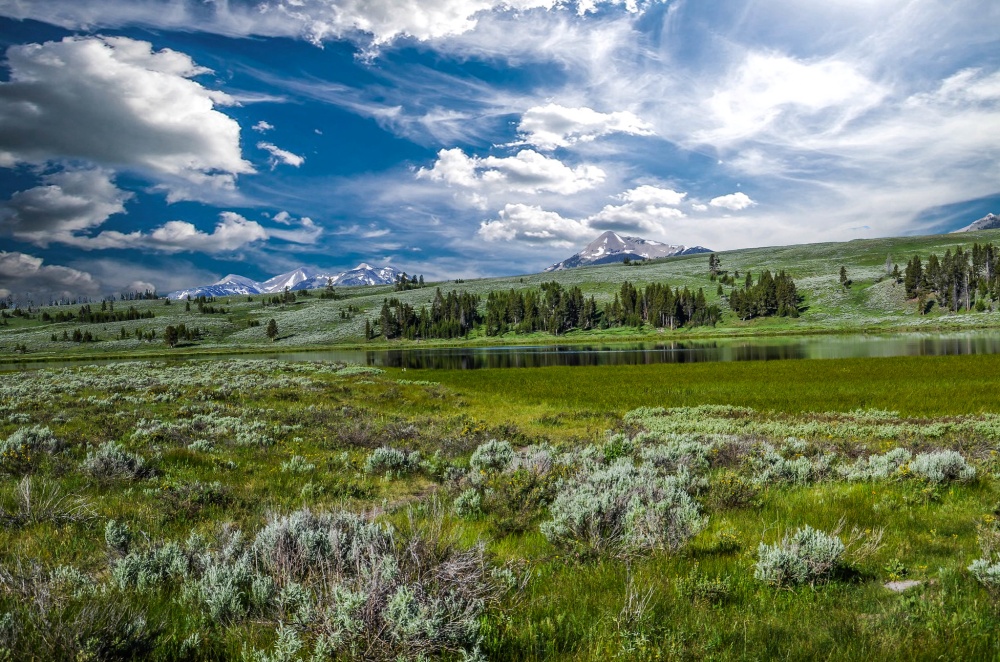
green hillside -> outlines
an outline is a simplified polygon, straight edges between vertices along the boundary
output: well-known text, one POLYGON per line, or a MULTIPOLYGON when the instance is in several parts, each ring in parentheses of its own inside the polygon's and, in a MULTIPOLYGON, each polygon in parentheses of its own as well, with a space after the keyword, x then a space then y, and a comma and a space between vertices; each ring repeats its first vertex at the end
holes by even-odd
POLYGON ((340 299, 322 299, 318 290, 287 304, 265 305, 272 295, 218 299, 209 305, 226 312, 200 313, 194 304, 189 312, 183 301, 165 305, 163 300, 114 302, 118 312, 133 306, 140 314, 153 311, 153 319, 87 324, 43 321, 43 314, 76 313, 79 305, 33 307, 28 318, 13 315, 6 309, 0 330, 0 354, 39 359, 50 356, 103 354, 130 355, 165 351, 165 327, 183 325, 201 330, 200 339, 182 342, 170 351, 247 351, 364 344, 365 319, 375 319, 385 297, 394 297, 418 309, 431 303, 436 288, 469 292, 485 298, 491 291, 534 288, 553 280, 568 288, 579 285, 586 297, 594 296, 599 306, 609 303, 626 280, 640 287, 653 283, 667 283, 673 287, 703 288, 709 304, 718 304, 722 310, 721 322, 714 327, 684 328, 672 331, 647 327, 572 331, 559 337, 543 332, 487 338, 480 329, 461 341, 420 341, 426 343, 507 343, 576 342, 673 337, 719 337, 758 334, 789 334, 951 329, 991 326, 1000 322, 997 303, 990 300, 987 310, 952 313, 933 305, 927 315, 918 314, 916 302, 905 297, 904 287, 886 274, 887 257, 902 270, 915 254, 925 261, 931 253, 941 255, 960 246, 967 251, 976 243, 1000 242, 1000 231, 894 238, 736 250, 718 253, 723 271, 758 276, 765 269, 788 272, 803 298, 799 318, 762 317, 743 322, 731 312, 708 274, 708 255, 683 256, 634 265, 608 265, 529 275, 432 283, 421 289, 394 293, 392 286, 339 288, 340 299), (278 338, 272 343, 265 333, 268 321, 273 318, 277 322, 278 338), (95 342, 73 342, 73 332, 90 333, 95 342), (838 273, 843 265, 852 283, 848 288, 841 286, 838 273))

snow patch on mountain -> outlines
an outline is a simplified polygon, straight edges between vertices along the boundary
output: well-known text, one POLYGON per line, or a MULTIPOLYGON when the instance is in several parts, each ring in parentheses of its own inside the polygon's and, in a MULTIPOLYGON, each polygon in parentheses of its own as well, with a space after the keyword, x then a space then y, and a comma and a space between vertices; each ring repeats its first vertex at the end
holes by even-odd
POLYGON ((699 253, 707 253, 712 251, 701 246, 674 245, 636 237, 624 236, 612 231, 608 231, 599 236, 581 251, 567 259, 548 267, 545 271, 549 272, 582 266, 623 262, 627 258, 634 260, 653 259, 699 253))
POLYGON ((954 233, 969 232, 984 230, 1000 229, 1000 215, 989 213, 984 217, 963 228, 953 231, 954 233))
POLYGON ((166 297, 176 300, 200 297, 221 297, 237 295, 271 294, 283 292, 287 288, 293 291, 322 288, 331 283, 335 286, 392 285, 403 272, 393 267, 376 267, 366 263, 362 263, 353 269, 345 271, 322 271, 305 267, 301 267, 289 272, 277 275, 260 283, 244 276, 231 274, 213 284, 172 292, 166 297))

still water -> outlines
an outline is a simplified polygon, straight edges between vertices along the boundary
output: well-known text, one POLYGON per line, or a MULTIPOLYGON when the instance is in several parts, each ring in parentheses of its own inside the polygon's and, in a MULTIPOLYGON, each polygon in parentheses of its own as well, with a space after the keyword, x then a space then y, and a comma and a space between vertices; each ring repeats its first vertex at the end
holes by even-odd
MULTIPOLYGON (((192 360, 243 359, 271 359, 293 361, 334 361, 382 367, 417 369, 465 369, 652 364, 661 363, 690 363, 724 361, 764 361, 768 360, 990 354, 1000 354, 1000 330, 942 334, 847 335, 785 337, 703 341, 687 341, 652 343, 611 343, 607 344, 445 348, 422 348, 363 350, 322 350, 295 352, 263 352, 256 354, 219 354, 208 357, 193 356, 192 360)), ((0 370, 61 367, 116 362, 107 360, 88 361, 57 361, 41 363, 0 363, 0 370)))

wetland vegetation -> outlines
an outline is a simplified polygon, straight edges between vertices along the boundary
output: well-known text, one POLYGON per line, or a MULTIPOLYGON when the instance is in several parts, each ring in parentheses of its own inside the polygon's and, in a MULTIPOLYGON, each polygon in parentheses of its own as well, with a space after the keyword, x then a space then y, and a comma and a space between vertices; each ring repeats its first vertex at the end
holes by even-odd
POLYGON ((983 658, 995 651, 1000 538, 1000 419, 994 405, 1000 356, 410 372, 331 364, 265 361, 139 362, 7 374, 0 391, 0 648, 9 659, 548 659, 983 658), (901 580, 917 583, 899 594, 884 586, 901 580))

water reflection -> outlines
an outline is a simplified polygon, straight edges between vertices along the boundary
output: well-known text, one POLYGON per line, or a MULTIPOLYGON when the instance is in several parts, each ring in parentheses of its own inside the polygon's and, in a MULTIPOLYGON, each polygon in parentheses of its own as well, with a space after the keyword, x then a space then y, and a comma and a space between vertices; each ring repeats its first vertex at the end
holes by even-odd
MULTIPOLYGON (((415 348, 380 350, 322 350, 285 353, 267 352, 257 354, 193 356, 192 360, 242 359, 271 359, 291 361, 335 361, 383 367, 415 369, 492 369, 561 366, 640 365, 666 363, 690 363, 803 359, 1000 354, 1000 334, 996 331, 981 331, 973 333, 940 335, 924 334, 815 336, 706 341, 688 341, 653 343, 620 343, 591 345, 440 348, 415 348)), ((0 364, 0 370, 61 367, 118 362, 108 360, 0 364)))

